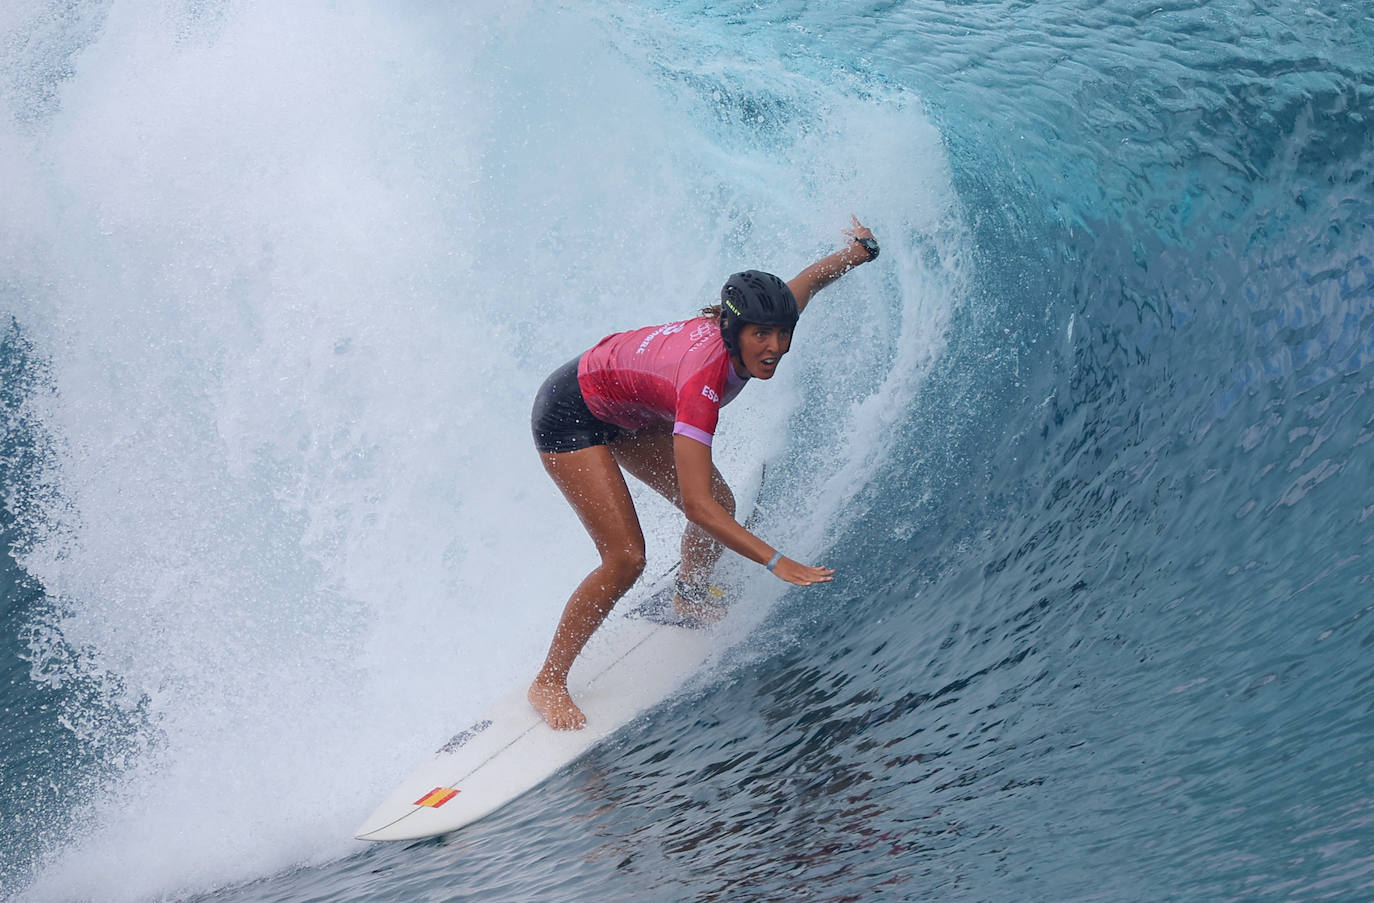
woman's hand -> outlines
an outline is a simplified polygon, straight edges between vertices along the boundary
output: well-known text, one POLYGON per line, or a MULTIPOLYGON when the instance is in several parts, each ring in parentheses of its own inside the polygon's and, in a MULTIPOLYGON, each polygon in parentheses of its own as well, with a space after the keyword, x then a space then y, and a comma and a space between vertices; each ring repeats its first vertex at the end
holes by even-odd
POLYGON ((832 581, 835 570, 825 567, 817 567, 807 566, 787 557, 782 557, 773 568, 774 575, 781 579, 794 585, 805 586, 832 581))
POLYGON ((844 234, 848 235, 852 239, 856 241, 863 238, 876 239, 871 230, 861 224, 855 215, 851 214, 852 227, 843 230, 844 234))
POLYGON ((849 255, 850 267, 858 266, 877 258, 877 241, 871 230, 861 224, 855 215, 851 214, 852 226, 842 232, 851 238, 851 242, 846 249, 849 255), (872 243, 872 249, 861 242, 866 240, 872 243))
POLYGON ((845 247, 812 264, 787 283, 797 302, 799 311, 804 310, 815 294, 850 270, 873 259, 877 255, 871 255, 867 248, 858 241, 862 239, 876 240, 871 230, 861 224, 855 215, 851 214, 851 226, 842 232, 851 239, 845 247))

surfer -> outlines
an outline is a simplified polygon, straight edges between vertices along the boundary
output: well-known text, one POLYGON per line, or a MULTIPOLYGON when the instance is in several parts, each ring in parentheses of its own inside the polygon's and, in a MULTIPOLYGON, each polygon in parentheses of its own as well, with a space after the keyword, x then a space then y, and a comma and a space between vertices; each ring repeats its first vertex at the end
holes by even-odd
POLYGON ((645 541, 624 475, 626 471, 675 504, 687 517, 674 605, 680 615, 709 622, 725 614, 705 582, 725 547, 764 566, 781 579, 801 587, 832 580, 832 568, 806 565, 787 557, 736 522, 732 492, 712 463, 711 448, 720 407, 734 398, 749 379, 769 380, 790 348, 795 322, 815 294, 851 269, 877 257, 879 248, 872 232, 853 217, 846 246, 809 266, 787 283, 771 273, 748 271, 731 275, 721 291, 721 301, 693 319, 614 334, 554 372, 538 391, 532 415, 533 437, 545 468, 586 527, 602 560, 569 597, 543 666, 527 692, 530 702, 551 727, 563 730, 583 728, 586 718, 568 693, 567 677, 574 660, 616 603, 639 578, 645 567, 645 541))

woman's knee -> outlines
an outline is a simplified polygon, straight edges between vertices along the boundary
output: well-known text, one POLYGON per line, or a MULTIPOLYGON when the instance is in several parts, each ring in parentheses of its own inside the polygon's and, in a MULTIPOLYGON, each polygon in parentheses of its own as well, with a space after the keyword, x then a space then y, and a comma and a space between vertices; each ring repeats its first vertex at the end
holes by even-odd
POLYGON ((623 589, 628 589, 644 572, 646 565, 646 555, 642 546, 629 546, 611 550, 605 550, 602 555, 602 566, 612 574, 616 585, 623 589))

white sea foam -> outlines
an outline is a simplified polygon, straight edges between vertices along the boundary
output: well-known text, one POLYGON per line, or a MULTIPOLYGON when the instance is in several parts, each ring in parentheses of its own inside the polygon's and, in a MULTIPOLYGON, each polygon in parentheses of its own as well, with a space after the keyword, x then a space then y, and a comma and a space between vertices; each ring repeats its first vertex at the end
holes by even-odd
MULTIPOLYGON (((14 316, 51 368, 54 394, 35 400, 56 447, 50 475, 61 494, 21 562, 55 601, 37 636, 80 654, 44 666, 54 681, 87 673, 117 678, 82 728, 96 745, 102 718, 143 725, 117 780, 94 787, 78 838, 55 847, 32 897, 134 899, 223 884, 350 852, 349 831, 398 776, 537 664, 568 589, 590 564, 591 546, 539 467, 528 438, 529 399, 546 372, 608 332, 691 314, 733 269, 755 266, 791 274, 835 245, 852 209, 884 237, 884 262, 830 289, 807 315, 784 377, 746 392, 726 413, 718 455, 726 475, 745 481, 765 456, 804 455, 807 477, 779 491, 766 528, 799 557, 821 553, 855 488, 891 441, 883 426, 919 385, 959 291, 957 220, 937 134, 912 103, 811 80, 646 17, 488 3, 446 16, 365 4, 231 4, 193 17, 182 4, 113 4, 103 20, 68 24, 94 33, 42 115, 7 119, 0 154, 22 184, 4 216, 0 260, 15 275, 14 316), (802 397, 812 383, 829 387, 820 400, 802 397)), ((654 562, 671 563, 677 525, 664 503, 642 499, 654 562)))

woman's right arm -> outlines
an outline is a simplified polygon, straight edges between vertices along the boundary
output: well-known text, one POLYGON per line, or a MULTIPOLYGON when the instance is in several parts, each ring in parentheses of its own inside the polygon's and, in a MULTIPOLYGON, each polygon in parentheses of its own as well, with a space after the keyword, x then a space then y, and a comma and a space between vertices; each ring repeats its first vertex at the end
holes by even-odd
POLYGON ((853 226, 843 232, 853 239, 842 249, 812 264, 787 283, 797 302, 799 311, 804 309, 816 293, 852 269, 873 259, 864 245, 859 243, 860 239, 874 239, 873 233, 859 222, 856 217, 851 216, 853 226))

